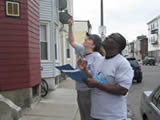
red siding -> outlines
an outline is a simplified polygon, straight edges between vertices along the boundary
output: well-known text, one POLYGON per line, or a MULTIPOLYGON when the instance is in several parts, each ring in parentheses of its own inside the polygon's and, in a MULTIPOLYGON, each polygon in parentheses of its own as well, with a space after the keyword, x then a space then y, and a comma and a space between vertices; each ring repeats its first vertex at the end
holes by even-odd
POLYGON ((148 55, 148 38, 145 38, 141 40, 141 51, 142 59, 143 61, 144 57, 148 55))
POLYGON ((18 18, 7 17, 5 16, 4 5, 4 0, 1 0, 0 3, 0 90, 5 90, 23 88, 31 87, 35 85, 40 83, 40 50, 39 29, 39 0, 34 1, 32 0, 16 0, 20 2, 21 8, 21 16, 18 18))
POLYGON ((30 76, 31 81, 31 85, 36 85, 36 84, 41 81, 37 81, 40 80, 40 42, 39 38, 40 34, 39 29, 40 19, 39 15, 40 17, 39 10, 39 1, 37 0, 38 1, 29 0, 28 3, 28 28, 29 42, 29 46, 30 44, 29 49, 30 53, 29 55, 30 61, 29 59, 30 71, 32 71, 30 76))

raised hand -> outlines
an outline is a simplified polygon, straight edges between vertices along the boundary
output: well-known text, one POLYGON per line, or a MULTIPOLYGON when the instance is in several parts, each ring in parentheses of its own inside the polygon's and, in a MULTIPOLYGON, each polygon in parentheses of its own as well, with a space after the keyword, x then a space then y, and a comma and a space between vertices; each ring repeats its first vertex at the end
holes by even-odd
POLYGON ((79 67, 81 70, 85 70, 87 65, 87 61, 82 54, 80 54, 80 58, 77 63, 79 67))
POLYGON ((73 22, 73 18, 72 17, 68 19, 68 25, 71 26, 72 26, 73 22))

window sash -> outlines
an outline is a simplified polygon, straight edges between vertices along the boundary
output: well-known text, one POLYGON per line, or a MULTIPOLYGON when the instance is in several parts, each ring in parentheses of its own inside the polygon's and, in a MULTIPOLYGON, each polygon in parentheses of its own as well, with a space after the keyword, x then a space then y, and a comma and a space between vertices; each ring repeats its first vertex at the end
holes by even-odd
POLYGON ((66 50, 67 54, 66 52, 67 56, 67 58, 68 58, 72 57, 70 55, 70 49, 68 49, 66 50))
POLYGON ((58 56, 57 52, 58 52, 57 48, 57 44, 55 42, 55 59, 58 60, 58 56))
POLYGON ((48 32, 49 32, 48 28, 48 24, 47 23, 45 24, 42 23, 40 26, 40 46, 41 60, 48 61, 49 59, 49 48, 48 43, 49 45, 48 40, 49 36, 48 32))
POLYGON ((72 57, 70 55, 70 50, 69 41, 67 39, 66 44, 66 57, 68 58, 72 57))
POLYGON ((48 46, 47 42, 41 42, 41 60, 48 60, 48 46))
POLYGON ((152 99, 153 104, 156 106, 157 106, 159 97, 160 97, 160 90, 159 88, 153 96, 152 99))
POLYGON ((40 25, 40 41, 47 42, 47 25, 40 25))
POLYGON ((20 3, 19 2, 7 1, 6 2, 6 14, 7 16, 18 17, 20 16, 20 3))

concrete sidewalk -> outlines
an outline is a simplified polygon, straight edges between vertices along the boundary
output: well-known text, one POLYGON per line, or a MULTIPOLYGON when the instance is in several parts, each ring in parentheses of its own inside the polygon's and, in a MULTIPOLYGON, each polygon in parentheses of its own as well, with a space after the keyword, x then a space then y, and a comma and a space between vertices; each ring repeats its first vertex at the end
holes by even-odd
MULTIPOLYGON (((61 83, 60 84, 58 88, 54 91, 49 92, 49 94, 38 103, 34 105, 33 106, 31 109, 25 110, 25 111, 22 118, 18 119, 21 120, 80 120, 79 112, 78 107, 76 100, 76 98, 77 94, 75 89, 75 85, 74 81, 68 78, 61 83)), ((132 120, 131 117, 133 116, 129 115, 130 117, 126 120, 132 120)), ((128 112, 129 114, 131 113, 129 112, 128 112)))
POLYGON ((18 120, 80 120, 78 108, 76 100, 76 90, 74 89, 75 85, 74 86, 74 81, 68 79, 64 81, 63 81, 58 88, 54 91, 49 92, 49 94, 38 103, 36 104, 30 109, 25 110, 23 117, 18 120))

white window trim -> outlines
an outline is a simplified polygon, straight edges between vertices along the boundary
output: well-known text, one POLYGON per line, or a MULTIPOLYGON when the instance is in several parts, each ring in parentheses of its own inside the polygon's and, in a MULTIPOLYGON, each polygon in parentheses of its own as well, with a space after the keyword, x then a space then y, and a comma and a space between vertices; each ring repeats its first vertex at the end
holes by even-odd
MULTIPOLYGON (((50 48, 50 29, 49 22, 45 21, 40 21, 40 25, 46 25, 47 29, 47 42, 48 50, 47 48, 48 52, 48 60, 41 60, 41 62, 51 62, 51 56, 50 51, 51 53, 50 48)), ((40 40, 40 42, 41 42, 41 41, 40 40)))
POLYGON ((59 29, 57 24, 55 22, 55 33, 56 39, 55 37, 55 42, 57 46, 57 59, 55 59, 56 66, 57 64, 58 66, 61 62, 61 55, 60 42, 59 29))
POLYGON ((63 32, 63 44, 64 42, 63 47, 63 52, 64 56, 63 60, 64 58, 64 63, 66 63, 72 59, 74 58, 72 58, 72 54, 71 50, 72 48, 70 44, 69 43, 70 53, 70 58, 67 58, 66 49, 67 49, 66 46, 67 42, 66 44, 66 40, 68 40, 68 33, 63 32))
POLYGON ((63 38, 62 37, 63 45, 63 51, 64 59, 63 57, 64 62, 65 64, 67 60, 66 57, 67 59, 66 54, 66 36, 65 38, 66 34, 65 32, 62 32, 63 36, 62 34, 63 38))
POLYGON ((8 16, 15 17, 19 17, 20 15, 20 3, 16 1, 6 1, 6 15, 8 16), (13 13, 13 14, 8 13, 8 5, 9 3, 12 4, 13 7, 13 4, 16 4, 18 8, 17 7, 18 13, 16 14, 13 13))

